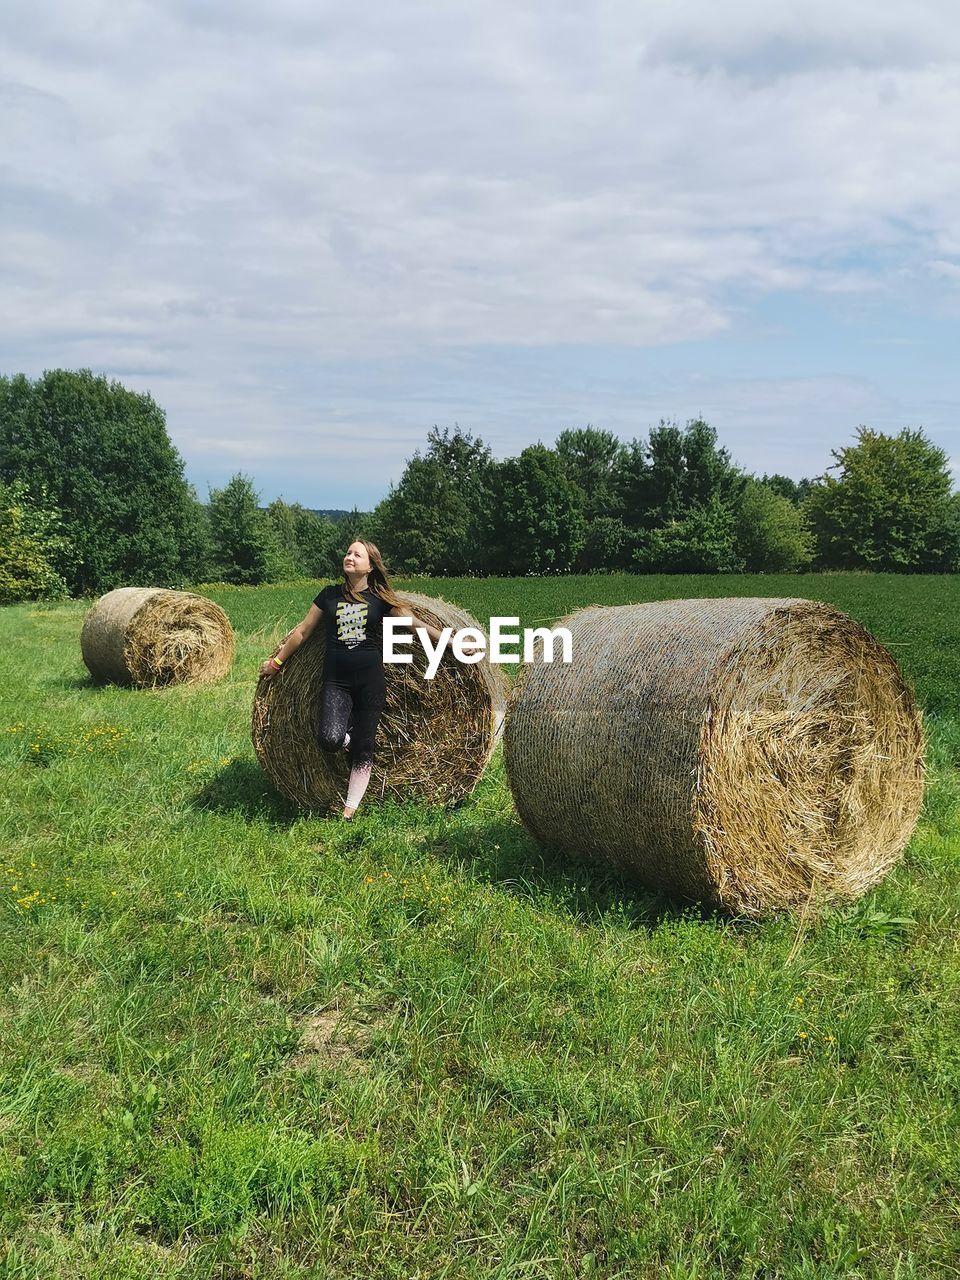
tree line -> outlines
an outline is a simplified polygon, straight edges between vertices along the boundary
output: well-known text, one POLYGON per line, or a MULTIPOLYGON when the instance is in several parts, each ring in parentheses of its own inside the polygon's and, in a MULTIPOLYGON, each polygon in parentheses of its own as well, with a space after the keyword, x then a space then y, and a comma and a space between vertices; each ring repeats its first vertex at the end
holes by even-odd
POLYGON ((240 473, 202 502, 185 477, 184 463, 168 436, 164 413, 152 397, 90 372, 55 370, 33 381, 22 375, 0 378, 0 602, 65 595, 92 595, 120 585, 184 585, 208 580, 247 584, 338 575, 344 548, 357 535, 379 542, 396 572, 438 575, 531 574, 579 572, 789 572, 811 568, 943 573, 960 569, 960 495, 954 494, 948 459, 919 429, 891 435, 860 426, 853 443, 833 451, 835 464, 821 477, 797 481, 781 475, 752 476, 736 464, 704 420, 660 424, 629 443, 593 426, 563 431, 551 448, 539 443, 501 461, 472 433, 435 427, 373 512, 354 511, 336 520, 278 499, 263 509, 251 478, 240 473))
POLYGON ((525 573, 616 571, 679 573, 791 572, 803 569, 944 572, 960 570, 960 495, 954 494, 948 456, 919 430, 905 429, 894 436, 860 426, 854 443, 832 451, 835 463, 822 477, 797 481, 778 474, 756 477, 736 465, 710 425, 700 418, 681 425, 662 421, 645 436, 624 443, 611 432, 587 428, 562 431, 551 449, 539 443, 499 462, 481 441, 459 431, 432 429, 425 452, 418 451, 372 517, 398 568, 432 574, 525 573))

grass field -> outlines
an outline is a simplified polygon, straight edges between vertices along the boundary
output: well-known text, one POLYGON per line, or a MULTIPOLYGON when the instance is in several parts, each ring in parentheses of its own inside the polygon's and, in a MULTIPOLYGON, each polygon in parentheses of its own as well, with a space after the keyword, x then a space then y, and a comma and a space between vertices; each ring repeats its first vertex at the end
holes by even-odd
POLYGON ((696 595, 795 595, 827 599, 862 620, 898 657, 928 714, 929 784, 923 820, 900 868, 862 902, 804 929, 787 919, 753 927, 683 909, 541 851, 517 823, 498 754, 470 802, 452 813, 401 805, 362 809, 352 824, 298 815, 263 782, 248 737, 256 665, 310 603, 310 586, 210 590, 238 629, 237 665, 221 686, 147 693, 91 686, 79 656, 83 602, 0 610, 0 815, 0 1277, 131 1277, 924 1277, 960 1274, 960 579, 829 575, 803 578, 560 578, 406 583, 460 603, 481 619, 515 612, 529 626, 584 604, 696 595))

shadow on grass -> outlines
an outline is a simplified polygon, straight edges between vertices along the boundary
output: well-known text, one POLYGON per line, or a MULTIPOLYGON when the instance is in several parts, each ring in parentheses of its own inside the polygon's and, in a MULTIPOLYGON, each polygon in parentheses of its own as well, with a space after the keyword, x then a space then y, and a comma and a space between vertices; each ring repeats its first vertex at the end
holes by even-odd
MULTIPOLYGON (((366 844, 379 845, 398 831, 414 832, 416 837, 405 842, 404 855, 439 859, 473 880, 562 915, 585 927, 614 923, 619 927, 651 929, 667 921, 696 920, 745 933, 756 930, 756 922, 731 917, 697 902, 680 899, 646 889, 627 873, 575 860, 557 848, 541 846, 524 828, 512 808, 490 808, 490 795, 479 792, 449 810, 387 800, 361 809, 348 831, 341 832, 338 847, 343 851, 366 844)), ((244 819, 286 828, 302 818, 314 817, 277 793, 253 760, 234 760, 206 783, 191 802, 196 809, 241 815, 244 819)))
POLYGON ((248 760, 234 760, 224 767, 199 790, 190 802, 193 808, 221 813, 239 814, 246 821, 264 821, 273 826, 289 826, 305 816, 304 812, 280 795, 272 786, 256 763, 248 760))
POLYGON ((630 874, 574 860, 562 851, 550 846, 541 846, 528 834, 516 817, 494 816, 480 828, 450 826, 437 837, 426 838, 419 846, 423 852, 455 864, 475 880, 523 899, 565 914, 579 923, 595 926, 615 921, 618 927, 649 929, 670 920, 694 919, 724 927, 741 926, 750 931, 755 927, 751 921, 741 922, 700 903, 676 898, 644 888, 630 874))
POLYGON ((83 690, 97 694, 126 694, 137 700, 143 699, 144 694, 163 693, 168 689, 178 687, 172 684, 143 687, 110 680, 96 679, 88 673, 81 675, 59 675, 39 682, 44 688, 68 691, 83 690))
POLYGON ((86 673, 82 675, 60 675, 41 681, 42 686, 47 688, 71 691, 81 689, 97 692, 107 689, 116 689, 124 686, 112 685, 94 681, 90 674, 86 673))

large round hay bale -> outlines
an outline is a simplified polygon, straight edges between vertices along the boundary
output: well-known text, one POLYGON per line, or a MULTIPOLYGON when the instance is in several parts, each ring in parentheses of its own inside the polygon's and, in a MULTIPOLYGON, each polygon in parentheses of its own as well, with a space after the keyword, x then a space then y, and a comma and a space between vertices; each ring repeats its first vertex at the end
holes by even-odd
MULTIPOLYGON (((377 732, 374 764, 366 802, 388 796, 439 805, 455 804, 469 794, 478 782, 502 732, 508 685, 501 667, 490 664, 486 657, 476 664, 460 663, 447 648, 433 680, 425 679, 426 659, 418 638, 412 645, 413 664, 385 664, 386 704, 377 732)), ((265 774, 282 795, 303 808, 326 812, 344 803, 349 772, 346 752, 326 753, 319 747, 319 720, 325 644, 320 626, 286 662, 280 675, 259 682, 254 701, 252 732, 254 748, 265 774)), ((437 628, 480 628, 476 620, 459 607, 436 597, 404 592, 401 597, 418 617, 437 628)))
POLYGON ((125 587, 104 594, 85 617, 81 635, 81 650, 86 666, 95 680, 152 688, 177 683, 210 683, 219 680, 230 668, 236 651, 233 630, 226 614, 217 604, 195 593, 153 588, 125 587))
POLYGON ((860 624, 826 604, 797 599, 734 598, 686 600, 581 609, 560 622, 571 631, 573 662, 540 663, 522 669, 506 710, 504 765, 520 818, 536 839, 577 856, 634 873, 646 886, 752 916, 856 898, 883 876, 901 855, 917 819, 923 790, 923 733, 914 698, 891 655, 860 624))

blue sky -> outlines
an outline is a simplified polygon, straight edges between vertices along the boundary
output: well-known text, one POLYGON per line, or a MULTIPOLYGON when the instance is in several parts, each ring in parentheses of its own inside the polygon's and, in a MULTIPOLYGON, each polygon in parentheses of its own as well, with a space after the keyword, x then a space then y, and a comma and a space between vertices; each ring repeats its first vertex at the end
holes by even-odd
POLYGON ((163 4, 11 0, 0 42, 0 371, 87 366, 155 395, 201 495, 240 469, 253 476, 266 501, 278 495, 316 507, 371 506, 436 423, 478 433, 502 457, 586 422, 632 439, 663 418, 706 417, 743 466, 797 476, 821 473, 861 422, 886 431, 920 425, 960 464, 956 367, 960 306, 960 20, 949 0, 804 0, 563 3, 382 3, 337 11, 291 0, 168 0, 163 4))

